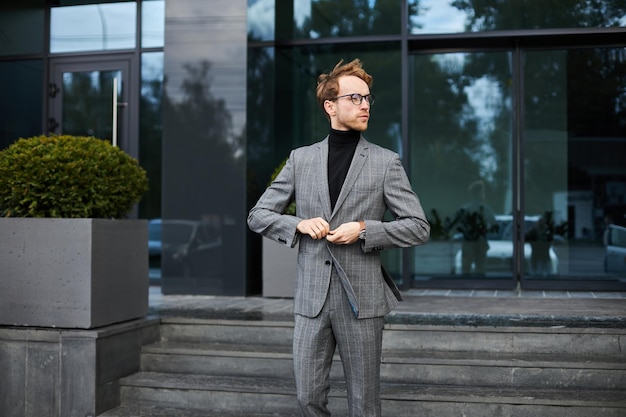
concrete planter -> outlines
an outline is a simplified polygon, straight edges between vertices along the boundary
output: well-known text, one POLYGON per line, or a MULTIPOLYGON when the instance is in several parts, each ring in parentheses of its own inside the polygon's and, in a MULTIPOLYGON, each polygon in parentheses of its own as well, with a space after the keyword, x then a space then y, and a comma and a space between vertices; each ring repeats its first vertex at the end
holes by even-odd
POLYGON ((440 275, 448 276, 454 273, 455 265, 455 257, 457 253, 461 248, 461 241, 430 241, 426 244, 415 248, 414 253, 414 274, 429 277, 433 275, 440 275))
POLYGON ((147 220, 21 218, 0 218, 0 325, 8 325, 90 329, 146 316, 148 309, 148 273, 147 220))
POLYGON ((263 274, 263 297, 272 297, 293 298, 297 271, 297 262, 298 248, 290 248, 266 238, 262 238, 263 274))

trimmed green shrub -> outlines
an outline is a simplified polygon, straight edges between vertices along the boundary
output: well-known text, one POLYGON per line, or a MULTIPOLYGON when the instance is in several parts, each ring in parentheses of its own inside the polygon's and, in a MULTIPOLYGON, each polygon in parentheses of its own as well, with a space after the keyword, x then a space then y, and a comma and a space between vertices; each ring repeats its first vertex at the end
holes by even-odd
POLYGON ((92 137, 72 136, 68 135, 50 136, 43 135, 19 140, 0 152, 0 214, 4 217, 104 218, 124 218, 147 190, 148 184, 145 170, 139 166, 137 161, 120 149, 103 140, 92 137))

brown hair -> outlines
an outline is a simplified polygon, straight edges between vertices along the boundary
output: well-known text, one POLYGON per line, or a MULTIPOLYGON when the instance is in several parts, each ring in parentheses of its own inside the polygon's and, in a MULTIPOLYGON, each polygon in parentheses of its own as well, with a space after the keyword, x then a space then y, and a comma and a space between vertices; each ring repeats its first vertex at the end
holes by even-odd
POLYGON ((366 82, 369 88, 371 88, 373 83, 373 77, 363 69, 361 61, 358 58, 344 65, 341 59, 330 72, 321 74, 318 78, 316 92, 316 96, 319 104, 327 118, 330 118, 324 109, 324 101, 333 99, 338 95, 339 87, 338 78, 345 76, 355 76, 366 82))

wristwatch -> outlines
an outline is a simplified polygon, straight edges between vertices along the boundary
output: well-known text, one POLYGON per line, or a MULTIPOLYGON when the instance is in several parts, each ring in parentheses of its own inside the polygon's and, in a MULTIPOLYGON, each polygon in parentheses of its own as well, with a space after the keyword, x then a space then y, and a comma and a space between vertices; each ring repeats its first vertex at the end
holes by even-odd
POLYGON ((366 228, 364 220, 360 220, 358 221, 360 226, 359 239, 361 240, 365 240, 366 238, 366 228))

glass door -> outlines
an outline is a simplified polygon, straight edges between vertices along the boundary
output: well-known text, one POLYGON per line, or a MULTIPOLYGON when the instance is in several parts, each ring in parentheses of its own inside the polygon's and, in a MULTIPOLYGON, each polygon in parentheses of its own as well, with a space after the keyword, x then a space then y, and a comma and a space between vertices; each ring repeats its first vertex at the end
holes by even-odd
POLYGON ((412 249, 411 268, 412 286, 429 288, 516 288, 572 290, 623 290, 626 286, 626 180, 624 120, 626 96, 626 60, 623 48, 537 49, 521 46, 511 51, 417 54, 409 56, 409 124, 411 181, 421 199, 431 225, 431 241, 426 245, 412 249))
POLYGON ((626 231, 626 132, 624 118, 626 114, 626 56, 623 48, 581 48, 577 49, 525 50, 523 63, 524 81, 523 98, 524 120, 522 157, 525 222, 525 249, 527 262, 523 266, 522 284, 524 288, 612 289, 626 289, 626 255, 623 236, 626 231))
POLYGON ((428 244, 412 249, 412 287, 500 288, 509 289, 516 286, 516 255, 518 246, 515 234, 517 229, 514 206, 515 172, 513 153, 514 136, 512 102, 512 53, 507 51, 493 52, 418 54, 410 56, 409 82, 410 86, 409 105, 410 165, 411 182, 420 198, 431 225, 431 240, 428 244))
POLYGON ((131 141, 131 124, 134 108, 131 104, 130 92, 132 91, 130 70, 131 58, 117 57, 113 58, 100 58, 89 60, 74 58, 70 59, 56 58, 51 61, 50 83, 48 88, 49 104, 48 133, 92 136, 110 141, 136 157, 136 141, 131 141))

